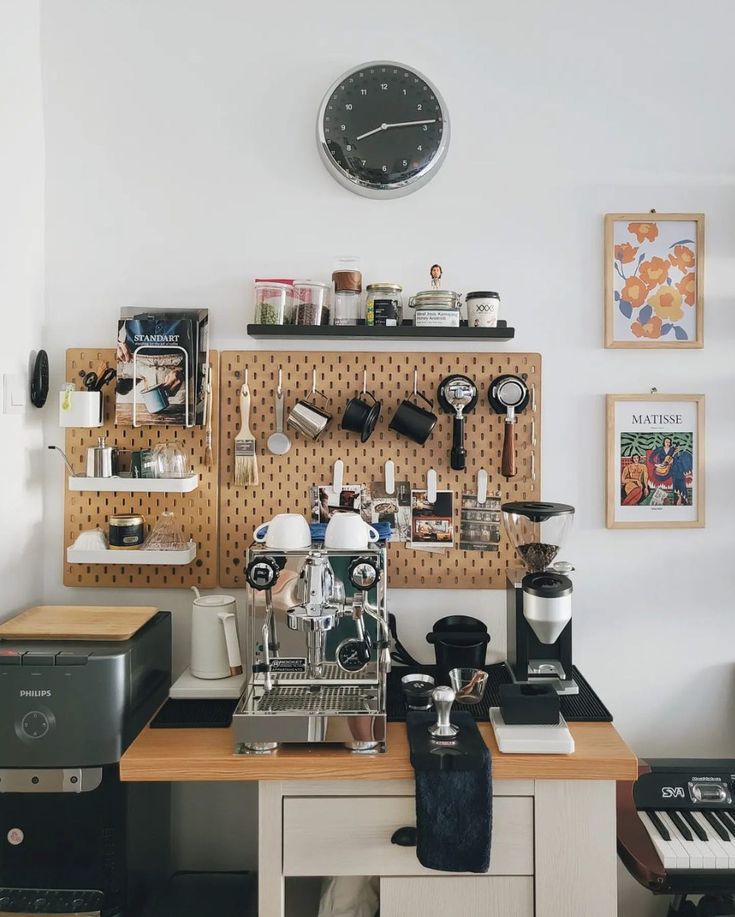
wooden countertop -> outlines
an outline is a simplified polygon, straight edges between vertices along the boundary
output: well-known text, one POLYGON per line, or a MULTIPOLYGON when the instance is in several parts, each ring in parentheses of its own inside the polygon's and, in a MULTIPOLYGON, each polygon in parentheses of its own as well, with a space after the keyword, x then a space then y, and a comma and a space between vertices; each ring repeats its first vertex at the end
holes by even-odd
MULTIPOLYGON (((122 781, 177 781, 324 780, 396 780, 413 778, 405 724, 389 723, 387 727, 387 752, 379 755, 352 754, 340 746, 308 745, 284 746, 273 754, 260 756, 238 756, 233 753, 234 744, 231 729, 144 729, 122 757, 120 768, 122 781)), ((570 723, 569 727, 575 739, 576 752, 568 756, 500 754, 490 724, 480 724, 479 728, 492 754, 494 779, 637 780, 637 759, 610 723, 570 723)))

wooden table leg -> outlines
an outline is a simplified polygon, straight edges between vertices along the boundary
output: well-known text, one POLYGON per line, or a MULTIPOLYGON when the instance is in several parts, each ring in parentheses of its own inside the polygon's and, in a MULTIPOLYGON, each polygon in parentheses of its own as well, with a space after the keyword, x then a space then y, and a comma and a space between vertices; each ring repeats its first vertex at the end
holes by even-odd
POLYGON ((535 781, 535 861, 536 917, 617 917, 617 875, 615 785, 613 781, 552 781, 535 781))
POLYGON ((285 884, 282 872, 283 844, 282 831, 282 783, 275 781, 259 781, 258 842, 258 917, 285 917, 285 884))

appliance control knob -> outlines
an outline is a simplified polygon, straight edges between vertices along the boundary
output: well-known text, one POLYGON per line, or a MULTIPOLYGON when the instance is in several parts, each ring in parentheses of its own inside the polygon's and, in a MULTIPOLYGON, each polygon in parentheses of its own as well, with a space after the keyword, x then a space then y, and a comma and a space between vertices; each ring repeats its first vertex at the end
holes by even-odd
POLYGON ((371 557, 356 557, 350 563, 348 569, 348 576, 351 583, 357 590, 368 590, 374 586, 380 579, 380 573, 378 565, 375 559, 371 557))
POLYGON ((262 591, 273 588, 279 576, 281 567, 275 559, 267 556, 263 556, 252 559, 245 570, 247 581, 252 588, 258 591, 262 591))
POLYGON ((50 726, 49 720, 45 713, 36 709, 25 714, 21 721, 21 729, 24 735, 31 739, 38 739, 42 738, 49 732, 50 726))

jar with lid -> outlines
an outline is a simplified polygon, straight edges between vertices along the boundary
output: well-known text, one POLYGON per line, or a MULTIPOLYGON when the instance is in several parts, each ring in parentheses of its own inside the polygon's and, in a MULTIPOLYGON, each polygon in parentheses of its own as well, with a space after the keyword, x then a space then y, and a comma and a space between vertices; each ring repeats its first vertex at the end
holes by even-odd
POLYGON ((409 299, 409 306, 415 310, 414 323, 416 327, 459 327, 460 323, 461 294, 448 290, 432 289, 419 292, 409 299))
POLYGON ((290 322, 292 310, 292 285, 283 281, 255 280, 255 311, 254 320, 256 324, 283 324, 290 322))
POLYGON ((139 514, 115 514, 108 517, 108 539, 109 547, 114 550, 139 548, 145 542, 145 521, 143 516, 139 514))
POLYGON ((465 299, 468 317, 468 326, 473 327, 497 327, 500 299, 498 292, 486 291, 474 291, 466 294, 465 299))
POLYGON ((355 270, 339 270, 332 273, 334 288, 333 325, 357 325, 362 316, 361 312, 362 274, 355 270))
POLYGON ((295 325, 324 325, 329 324, 330 316, 329 299, 330 285, 315 281, 295 281, 293 285, 293 294, 295 311, 294 320, 295 325))
POLYGON ((402 286, 394 283, 381 282, 367 285, 366 312, 366 321, 369 326, 400 326, 403 319, 403 309, 402 286))

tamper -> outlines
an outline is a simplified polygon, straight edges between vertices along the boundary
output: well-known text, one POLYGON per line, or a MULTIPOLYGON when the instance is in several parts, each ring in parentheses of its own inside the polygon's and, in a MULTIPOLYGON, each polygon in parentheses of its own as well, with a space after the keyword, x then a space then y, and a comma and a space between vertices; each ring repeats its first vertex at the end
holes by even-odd
POLYGON ((456 695, 454 690, 447 686, 439 686, 433 690, 432 698, 437 714, 437 722, 427 728, 433 739, 440 741, 449 741, 454 739, 460 728, 450 722, 450 712, 456 695))

